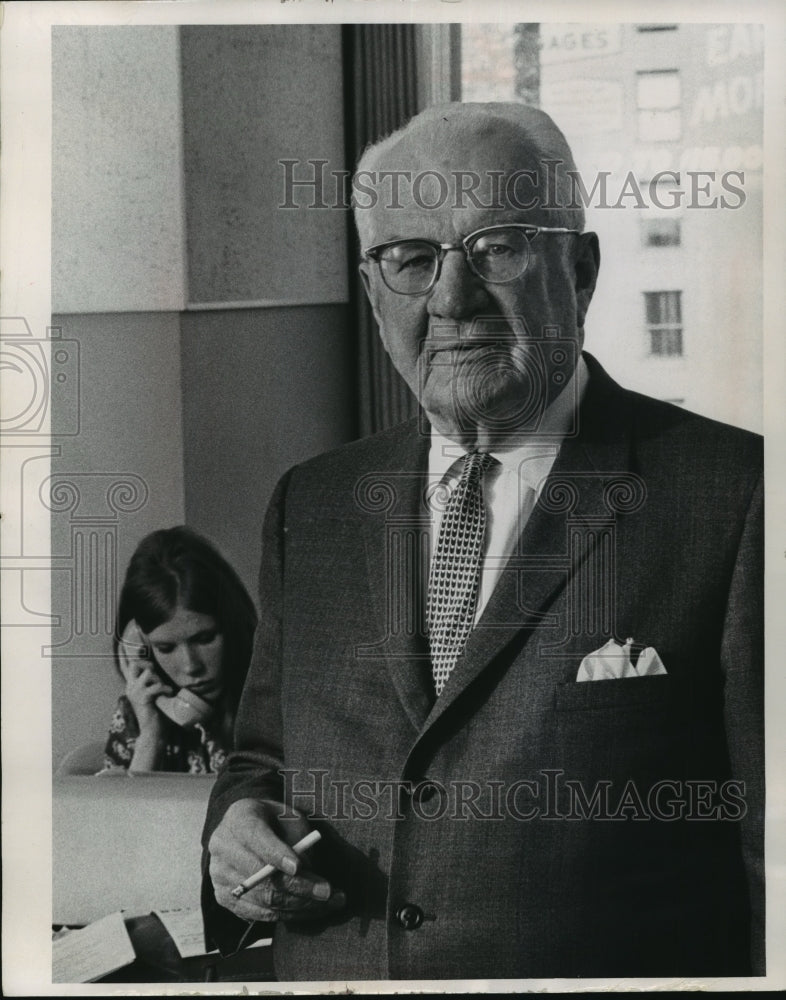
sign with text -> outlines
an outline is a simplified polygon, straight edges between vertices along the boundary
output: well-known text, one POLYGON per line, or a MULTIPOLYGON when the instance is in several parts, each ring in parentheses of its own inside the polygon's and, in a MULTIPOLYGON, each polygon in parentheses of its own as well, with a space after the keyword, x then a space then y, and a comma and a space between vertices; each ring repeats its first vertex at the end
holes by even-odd
POLYGON ((622 43, 622 24, 563 24, 555 25, 541 24, 541 66, 572 61, 585 58, 613 54, 621 51, 622 43))

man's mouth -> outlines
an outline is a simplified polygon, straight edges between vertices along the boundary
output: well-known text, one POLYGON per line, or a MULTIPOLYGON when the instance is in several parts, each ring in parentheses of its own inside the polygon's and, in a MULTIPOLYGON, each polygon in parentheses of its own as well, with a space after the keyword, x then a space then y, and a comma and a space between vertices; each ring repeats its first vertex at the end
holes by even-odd
POLYGON ((513 337, 502 339, 496 337, 492 339, 478 338, 469 339, 449 340, 428 343, 424 343, 423 350, 426 360, 430 365, 438 355, 445 354, 462 355, 466 359, 473 354, 486 353, 503 353, 508 354, 511 346, 516 341, 513 337))
POLYGON ((454 342, 441 342, 434 344, 428 344, 424 345, 424 353, 428 355, 429 359, 437 354, 444 353, 465 352, 492 347, 499 346, 499 342, 482 341, 456 341, 454 342))
POLYGON ((526 327, 518 317, 486 316, 475 318, 469 322, 457 323, 433 322, 422 345, 422 350, 427 356, 429 360, 435 355, 442 352, 465 352, 483 349, 508 350, 517 343, 526 339, 526 327))

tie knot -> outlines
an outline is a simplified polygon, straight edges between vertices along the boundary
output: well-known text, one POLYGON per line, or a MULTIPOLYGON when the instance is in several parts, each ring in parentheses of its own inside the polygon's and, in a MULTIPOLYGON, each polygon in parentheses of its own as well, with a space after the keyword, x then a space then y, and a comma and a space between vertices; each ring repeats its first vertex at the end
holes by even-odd
POLYGON ((461 479, 474 483, 479 481, 493 462, 495 461, 490 453, 474 451, 469 453, 465 456, 464 465, 462 471, 461 479))

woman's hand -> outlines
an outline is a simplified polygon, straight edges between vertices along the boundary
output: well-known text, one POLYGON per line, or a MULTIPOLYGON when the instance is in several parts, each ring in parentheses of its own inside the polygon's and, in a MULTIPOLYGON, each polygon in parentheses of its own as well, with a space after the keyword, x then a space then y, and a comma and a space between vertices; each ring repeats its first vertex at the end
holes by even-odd
POLYGON ((170 687, 164 684, 154 672, 150 664, 132 663, 128 679, 126 683, 126 695, 134 710, 138 721, 141 735, 148 731, 163 731, 165 721, 161 712, 156 708, 155 701, 159 696, 164 695, 172 696, 174 692, 170 687))
POLYGON ((142 634, 133 620, 125 629, 118 648, 121 669, 126 679, 126 695, 135 713, 140 731, 135 744, 134 755, 130 766, 130 770, 156 770, 165 746, 166 723, 163 715, 156 707, 156 699, 162 695, 172 696, 174 691, 159 678, 151 661, 144 655, 146 651, 142 634))

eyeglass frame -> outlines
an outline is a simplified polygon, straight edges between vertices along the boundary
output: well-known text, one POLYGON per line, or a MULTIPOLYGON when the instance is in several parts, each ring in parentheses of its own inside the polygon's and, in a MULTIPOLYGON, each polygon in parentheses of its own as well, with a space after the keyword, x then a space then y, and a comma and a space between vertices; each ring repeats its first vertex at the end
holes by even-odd
POLYGON ((523 270, 516 276, 496 281, 490 279, 479 273, 473 265, 469 243, 486 233, 506 229, 524 230, 529 250, 531 238, 541 233, 582 235, 583 231, 562 227, 547 227, 524 223, 503 223, 479 229, 469 234, 458 243, 439 243, 424 237, 404 238, 373 245, 362 250, 363 257, 374 261, 377 265, 383 282, 388 289, 396 294, 411 296, 426 294, 435 286, 441 273, 441 267, 447 252, 451 250, 464 250, 466 261, 473 274, 481 280, 489 284, 506 284, 518 279, 526 272, 529 262, 529 257, 523 270), (436 267, 430 283, 423 290, 411 292, 400 291, 391 287, 386 280, 378 254, 384 249, 408 243, 425 243, 437 250, 436 267))

